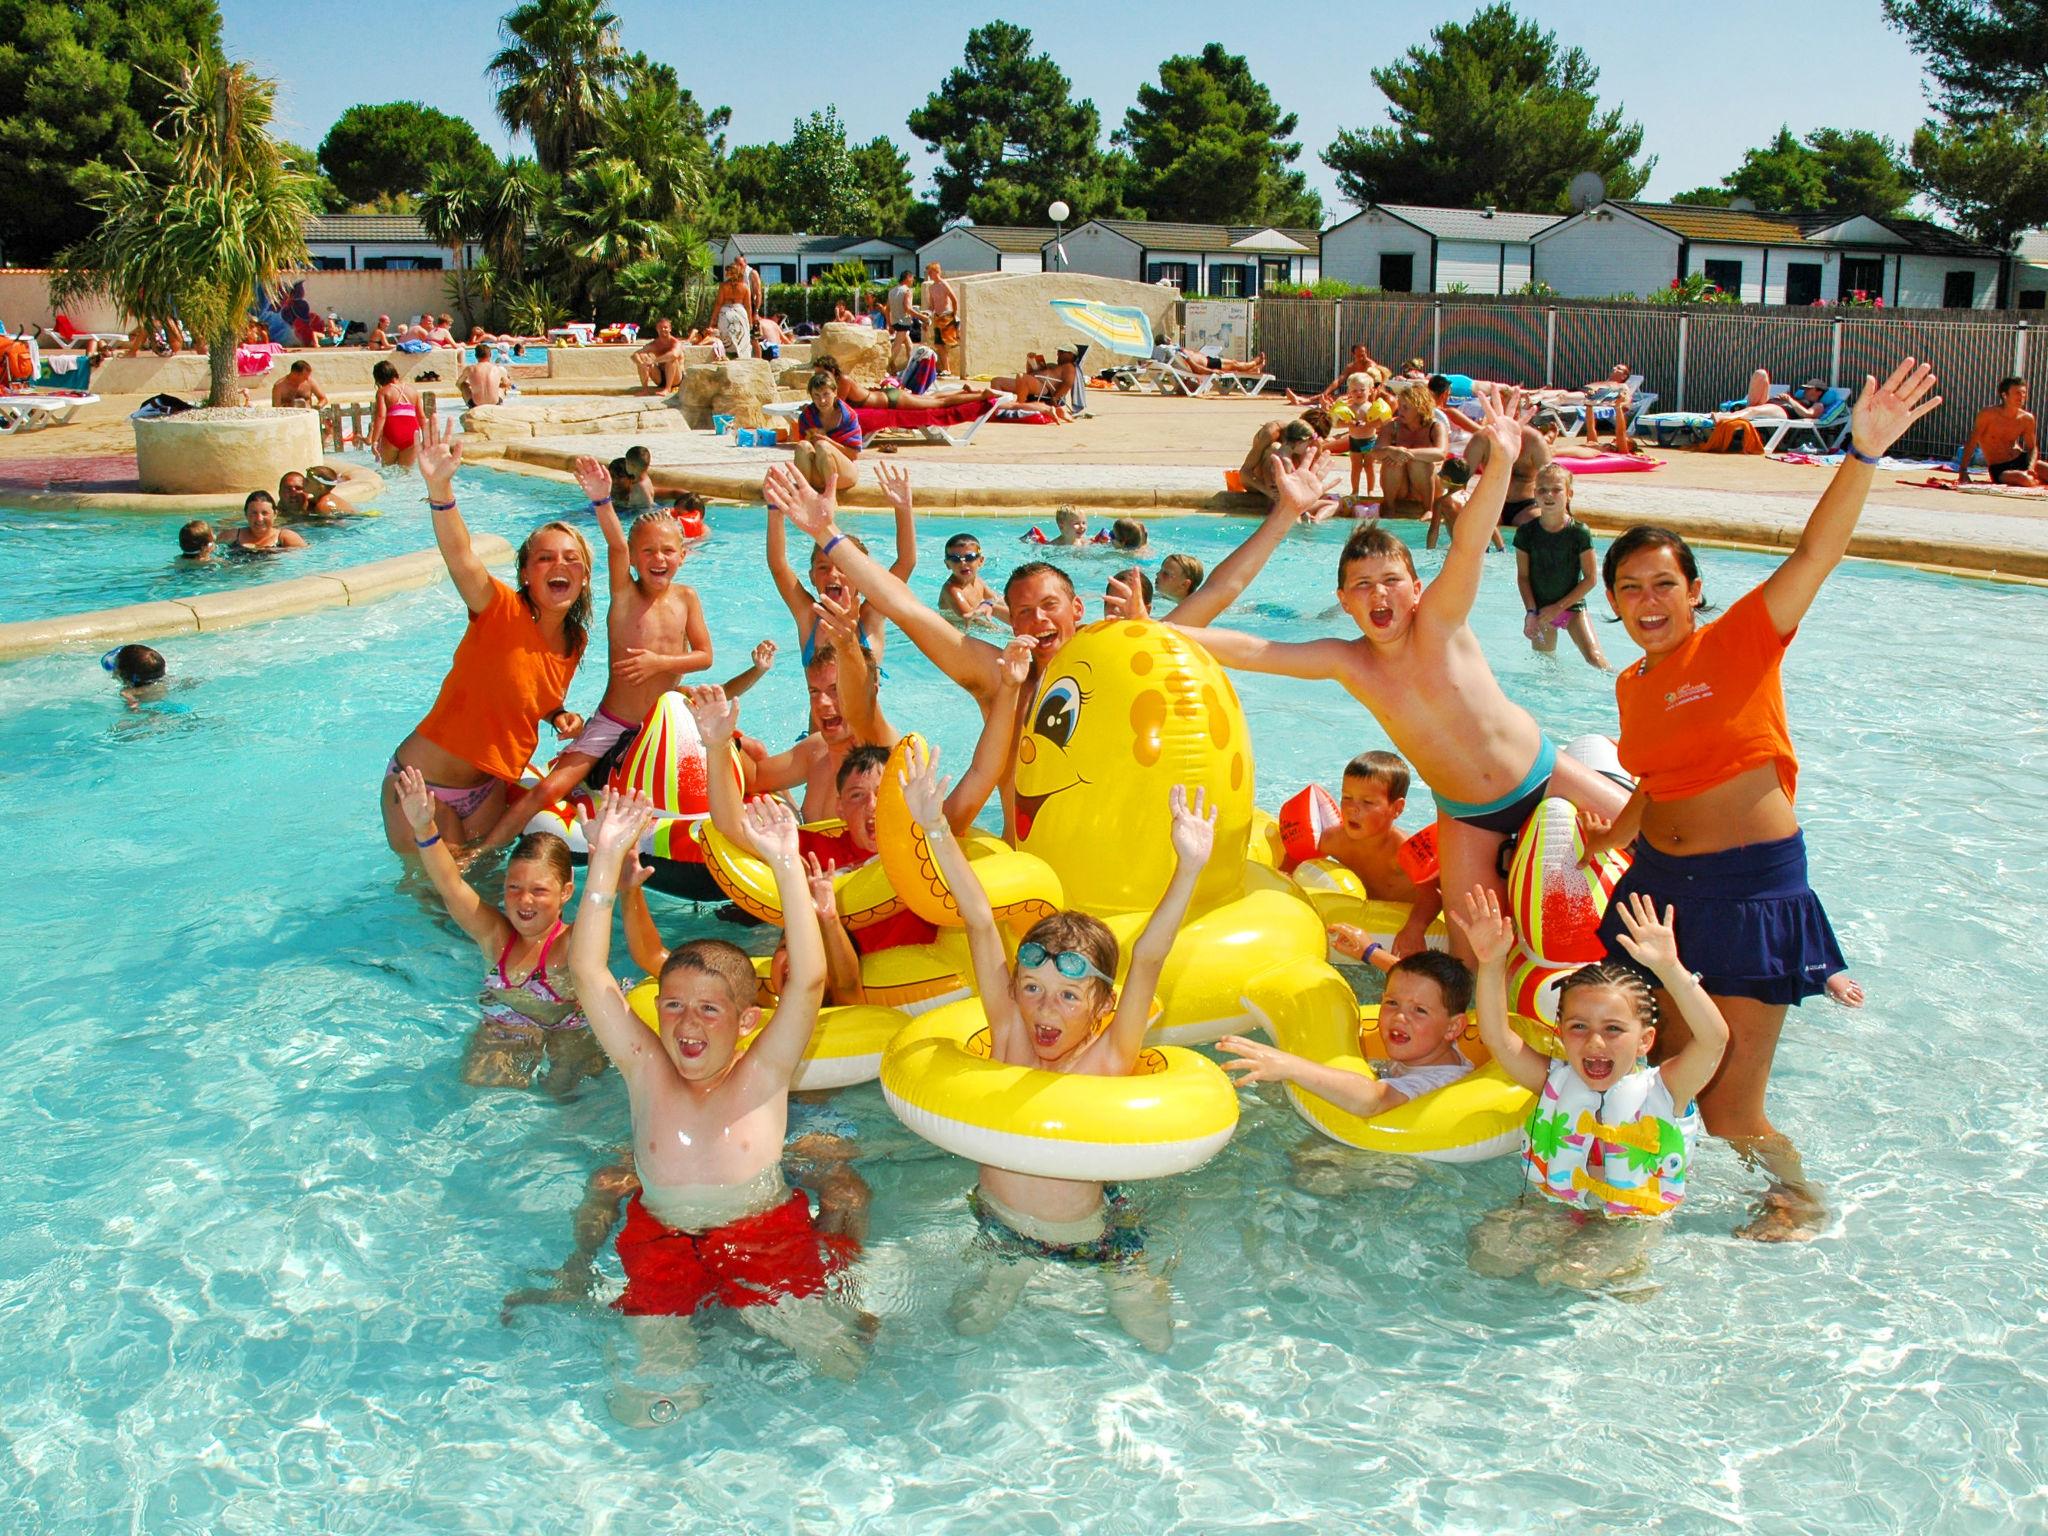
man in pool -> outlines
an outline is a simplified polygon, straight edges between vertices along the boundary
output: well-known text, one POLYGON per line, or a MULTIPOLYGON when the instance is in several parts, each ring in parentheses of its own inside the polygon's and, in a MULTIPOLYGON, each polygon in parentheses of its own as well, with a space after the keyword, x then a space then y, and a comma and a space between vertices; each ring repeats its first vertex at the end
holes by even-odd
MULTIPOLYGON (((1548 438, 1530 419, 1518 423, 1519 447, 1511 472, 1506 501, 1501 510, 1500 526, 1518 527, 1537 518, 1535 481, 1538 475, 1553 459, 1548 438)), ((1481 474, 1496 446, 1491 435, 1481 431, 1467 445, 1465 460, 1473 477, 1481 474)), ((1430 540, 1433 546, 1435 530, 1433 526, 1430 540)))
POLYGON ((341 516, 353 510, 334 494, 333 487, 336 482, 333 471, 317 465, 312 472, 289 471, 280 477, 276 502, 278 516, 287 518, 341 516))
POLYGON ((293 361, 285 375, 272 387, 272 408, 318 408, 328 404, 328 398, 313 377, 311 362, 304 359, 293 361))
MULTIPOLYGON (((813 538, 856 592, 904 633, 929 660, 973 697, 986 720, 1001 694, 1003 648, 968 633, 917 597, 901 579, 861 550, 836 525, 837 502, 831 490, 817 491, 788 465, 771 467, 762 487, 765 501, 813 538)), ((1207 625, 1244 591, 1303 512, 1324 496, 1324 458, 1318 455, 1279 471, 1275 504, 1261 524, 1175 609, 1175 623, 1191 626, 1207 625)), ((1028 561, 1012 571, 1004 589, 1010 627, 1032 645, 1030 672, 1022 690, 1023 700, 1032 698, 1044 668, 1084 622, 1085 608, 1065 570, 1046 561, 1028 561)), ((1006 763, 1002 785, 1006 830, 1015 828, 1013 773, 1006 763)), ((1120 603, 1136 594, 1119 594, 1120 603)))

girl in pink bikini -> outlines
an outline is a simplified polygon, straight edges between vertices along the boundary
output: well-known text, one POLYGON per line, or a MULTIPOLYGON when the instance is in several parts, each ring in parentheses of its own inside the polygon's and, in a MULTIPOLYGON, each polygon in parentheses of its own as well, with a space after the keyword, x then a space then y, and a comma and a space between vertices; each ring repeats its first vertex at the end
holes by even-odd
POLYGON ((388 361, 380 361, 373 367, 373 379, 377 387, 374 406, 370 445, 380 464, 411 468, 416 461, 422 416, 419 402, 415 393, 401 382, 397 367, 388 361))
POLYGON ((561 916, 574 891, 574 872, 567 843, 549 833, 527 834, 515 846, 505 870, 503 908, 491 906, 469 885, 436 828, 435 801, 419 769, 405 767, 396 776, 399 802, 419 844, 421 861, 449 914, 475 943, 487 962, 479 998, 482 1016, 463 1063, 462 1078, 471 1085, 532 1087, 544 1065, 546 1090, 559 1095, 604 1069, 605 1057, 592 1038, 568 968, 570 926, 561 916))

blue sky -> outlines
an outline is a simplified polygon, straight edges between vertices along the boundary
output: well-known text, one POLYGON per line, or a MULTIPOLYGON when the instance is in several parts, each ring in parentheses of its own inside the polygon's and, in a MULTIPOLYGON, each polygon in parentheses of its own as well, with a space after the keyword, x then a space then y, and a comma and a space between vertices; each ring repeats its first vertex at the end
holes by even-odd
MULTIPOLYGON (((856 140, 889 133, 907 151, 922 194, 931 158, 903 121, 957 62, 970 28, 999 16, 1026 26, 1103 116, 1106 135, 1163 58, 1216 41, 1245 56, 1285 109, 1298 113, 1303 167, 1331 214, 1346 209, 1319 154, 1340 129, 1383 122, 1384 103, 1368 71, 1425 40, 1433 24, 1477 9, 1352 4, 1268 6, 1240 0, 1027 0, 1001 7, 959 0, 919 7, 783 0, 771 6, 712 6, 668 0, 612 0, 626 45, 669 63, 704 103, 733 107, 732 143, 786 138, 795 117, 834 102, 856 140), (718 31, 724 17, 752 23, 742 39, 718 31)), ((1798 133, 1825 125, 1906 138, 1925 114, 1919 63, 1899 35, 1884 26, 1876 0, 1721 0, 1709 8, 1657 0, 1569 5, 1525 2, 1519 9, 1587 53, 1599 70, 1602 104, 1622 104, 1659 160, 1646 194, 1658 198, 1717 179, 1785 122, 1798 133)), ((413 98, 465 118, 499 151, 509 146, 483 76, 508 0, 356 0, 344 9, 310 11, 271 0, 221 0, 228 50, 280 80, 281 125, 288 137, 314 147, 347 105, 413 98)))

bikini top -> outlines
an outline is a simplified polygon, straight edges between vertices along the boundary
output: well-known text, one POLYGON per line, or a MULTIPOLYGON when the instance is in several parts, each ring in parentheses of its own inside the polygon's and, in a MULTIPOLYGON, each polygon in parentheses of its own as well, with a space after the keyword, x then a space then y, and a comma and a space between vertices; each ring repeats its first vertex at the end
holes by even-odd
POLYGON ((506 1024, 530 1024, 546 1029, 568 1029, 585 1027, 586 1021, 573 991, 566 998, 557 992, 548 980, 547 967, 550 948, 557 937, 566 930, 559 919, 543 941, 528 976, 514 984, 504 967, 518 936, 508 939, 494 967, 487 971, 479 999, 485 1019, 506 1024))
MULTIPOLYGON (((814 619, 811 629, 804 635, 800 649, 800 660, 807 669, 816 657, 816 639, 818 624, 814 619)), ((872 657, 872 648, 868 633, 864 627, 857 626, 860 650, 872 657)))

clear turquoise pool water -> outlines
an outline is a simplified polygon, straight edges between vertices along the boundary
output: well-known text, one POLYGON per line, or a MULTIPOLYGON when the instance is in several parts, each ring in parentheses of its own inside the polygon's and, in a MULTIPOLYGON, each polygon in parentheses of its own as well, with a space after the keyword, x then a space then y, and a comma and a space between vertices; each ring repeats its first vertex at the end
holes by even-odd
MULTIPOLYGON (((1630 1303, 1472 1277, 1463 1234, 1515 1190, 1511 1161, 1454 1169, 1337 1152, 1301 1176, 1307 1131, 1286 1107, 1248 1095, 1238 1138, 1205 1170, 1142 1191, 1155 1252, 1169 1257, 1181 1334, 1168 1357, 1145 1356, 1107 1319, 1089 1276, 1042 1276, 1002 1334, 962 1341, 944 1317, 971 1225, 962 1198, 972 1171, 897 1128, 872 1086, 845 1093, 876 1199, 862 1297, 884 1322, 869 1371, 853 1386, 810 1378, 787 1353, 721 1320, 702 1329, 711 1402, 664 1431, 620 1431, 603 1407, 621 1323, 599 1308, 498 1315, 501 1296, 562 1257, 585 1178, 622 1140, 624 1093, 609 1075, 568 1103, 459 1084, 479 965, 467 941, 402 886, 377 834, 373 794, 384 756, 424 710, 462 625, 449 588, 167 645, 189 713, 126 712, 90 656, 50 656, 0 668, 0 776, 13 819, 16 889, 0 944, 13 995, 0 1045, 0 1319, 0 1530, 73 1532, 938 1531, 2015 1531, 2048 1523, 2047 1074, 2029 1045, 2048 983, 2048 708, 2042 594, 1850 564, 1826 589, 1786 667, 1816 879, 1872 1001, 1860 1014, 1810 1004, 1790 1026, 1772 1101, 1838 1202, 1839 1225, 1811 1247, 1769 1250, 1732 1241, 1753 1182, 1712 1143, 1655 1262, 1656 1295, 1630 1303)), ((751 730, 793 734, 804 710, 790 624, 760 580, 758 514, 728 512, 685 572, 705 592, 724 672, 767 635, 786 658, 746 703, 751 730)), ((1330 686, 1255 682, 1245 689, 1266 805, 1380 740, 1368 717, 1330 686)), ((1613 725, 1612 689, 1575 658, 1528 654, 1505 558, 1494 556, 1477 623, 1507 687, 1560 738, 1613 725)), ((1337 632, 1327 596, 1341 528, 1293 538, 1255 589, 1243 622, 1274 633, 1337 632)), ((886 654, 890 713, 965 753, 974 713, 898 636, 886 654)), ((1217 556, 1248 524, 1195 519, 1155 524, 1155 548, 1217 556)), ((1726 602, 1770 567, 1759 557, 1707 552, 1709 593, 1726 602)), ((935 587, 948 520, 931 520, 916 584, 935 587)), ((669 932, 732 931, 679 904, 662 910, 669 932)), ((532 522, 561 497, 515 483, 532 522)), ((603 684, 593 662, 571 699, 586 708, 603 684)), ((1112 562, 1075 555, 1092 594, 1112 562)))

